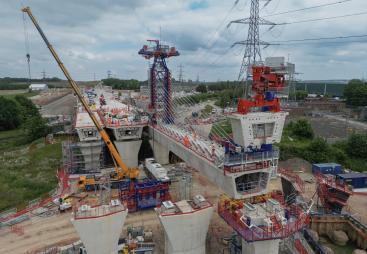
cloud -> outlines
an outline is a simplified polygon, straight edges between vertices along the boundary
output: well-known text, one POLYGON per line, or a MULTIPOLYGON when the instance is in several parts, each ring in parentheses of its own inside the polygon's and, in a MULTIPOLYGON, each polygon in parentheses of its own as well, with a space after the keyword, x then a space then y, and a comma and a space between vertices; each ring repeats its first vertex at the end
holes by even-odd
MULTIPOLYGON (((98 79, 106 77, 107 70, 111 70, 116 77, 146 80, 148 61, 137 54, 142 45, 147 44, 147 39, 160 39, 165 43, 178 49, 182 54, 167 61, 174 76, 178 74, 178 64, 184 64, 184 78, 196 79, 197 74, 204 80, 236 80, 244 52, 242 47, 229 48, 234 42, 246 40, 248 25, 234 24, 227 30, 226 25, 229 21, 249 15, 249 1, 242 0, 233 8, 234 1, 208 0, 164 0, 160 1, 144 0, 89 0, 69 1, 23 0, 24 4, 29 4, 41 26, 63 61, 74 77, 79 80, 93 79, 95 73, 98 79)), ((355 78, 363 76, 365 72, 367 45, 362 37, 358 43, 353 40, 349 43, 319 42, 272 46, 262 50, 262 56, 289 56, 291 61, 295 63, 298 72, 303 73, 299 78, 310 79, 355 78)), ((18 1, 0 0, 0 76, 27 76, 22 15, 18 1)), ((355 16, 335 20, 312 22, 276 27, 268 32, 266 27, 260 30, 261 40, 271 41, 321 37, 367 34, 364 24, 365 16, 355 16)), ((26 16, 30 45, 32 77, 41 77, 41 73, 44 69, 48 76, 63 76, 34 27, 26 16)), ((367 1, 355 0, 347 3, 305 11, 266 17, 266 19, 279 23, 341 15, 358 12, 367 8, 367 1)), ((266 16, 281 12, 320 4, 318 0, 281 1, 274 0, 265 8, 261 8, 261 15, 266 16)))

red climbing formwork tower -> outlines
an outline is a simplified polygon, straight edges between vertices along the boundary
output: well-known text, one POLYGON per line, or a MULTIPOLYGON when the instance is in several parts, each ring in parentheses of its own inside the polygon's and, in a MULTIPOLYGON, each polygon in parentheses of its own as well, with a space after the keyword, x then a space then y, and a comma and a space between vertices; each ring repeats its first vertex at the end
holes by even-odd
POLYGON ((172 95, 171 78, 170 72, 167 66, 165 59, 171 57, 175 56, 179 56, 179 52, 173 47, 169 47, 168 45, 162 45, 159 40, 148 40, 148 42, 156 44, 152 46, 144 45, 142 49, 139 50, 138 54, 142 55, 145 59, 149 59, 153 58, 153 62, 150 68, 149 73, 149 81, 150 101, 149 108, 153 114, 152 116, 153 122, 157 121, 159 117, 164 123, 173 123, 172 95))
POLYGON ((343 182, 334 178, 336 177, 332 175, 325 175, 321 173, 316 173, 317 187, 317 194, 322 206, 325 210, 325 212, 332 213, 341 213, 342 209, 346 206, 349 198, 353 193, 349 186, 343 182))

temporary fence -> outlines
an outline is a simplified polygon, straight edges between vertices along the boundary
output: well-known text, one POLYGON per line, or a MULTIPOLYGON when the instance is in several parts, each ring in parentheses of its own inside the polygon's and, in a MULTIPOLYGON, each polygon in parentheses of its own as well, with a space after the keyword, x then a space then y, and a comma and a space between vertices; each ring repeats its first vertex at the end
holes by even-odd
POLYGON ((54 190, 50 191, 48 197, 44 199, 38 198, 30 201, 28 205, 25 209, 18 211, 14 208, 3 212, 0 216, 0 226, 11 226, 19 223, 30 218, 30 212, 31 212, 41 207, 43 207, 51 202, 55 199, 61 197, 66 194, 69 190, 68 175, 63 169, 57 170, 58 185, 59 183, 58 191, 54 190))

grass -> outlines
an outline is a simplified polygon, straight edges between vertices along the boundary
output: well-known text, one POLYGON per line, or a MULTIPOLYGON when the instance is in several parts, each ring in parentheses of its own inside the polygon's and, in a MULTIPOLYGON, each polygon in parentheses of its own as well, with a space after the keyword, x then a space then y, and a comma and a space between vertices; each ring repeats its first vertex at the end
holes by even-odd
POLYGON ((24 144, 24 135, 23 130, 19 128, 19 129, 12 130, 6 131, 0 131, 0 152, 9 151, 19 148, 24 144))
POLYGON ((19 145, 22 139, 21 135, 22 131, 18 129, 19 130, 5 131, 0 132, 0 161, 1 165, 0 170, 0 211, 14 207, 20 209, 25 207, 29 201, 39 197, 42 197, 57 186, 56 171, 59 168, 62 155, 61 147, 61 143, 49 144, 44 144, 43 139, 39 139, 27 145, 19 145))
POLYGON ((39 94, 39 92, 33 91, 32 92, 18 93, 20 92, 8 93, 0 93, 0 96, 4 96, 6 98, 11 99, 15 99, 13 98, 17 95, 21 95, 28 98, 29 97, 35 96, 39 94))
POLYGON ((211 134, 219 136, 225 138, 223 137, 227 137, 232 134, 232 128, 229 119, 226 119, 228 120, 218 122, 213 124, 211 131, 211 134))

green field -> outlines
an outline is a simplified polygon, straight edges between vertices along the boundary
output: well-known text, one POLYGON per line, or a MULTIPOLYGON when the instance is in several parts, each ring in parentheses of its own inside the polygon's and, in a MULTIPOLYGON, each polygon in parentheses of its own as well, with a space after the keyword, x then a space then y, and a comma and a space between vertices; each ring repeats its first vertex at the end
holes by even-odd
POLYGON ((56 171, 60 165, 61 155, 61 146, 59 142, 52 144, 44 144, 43 139, 39 139, 29 144, 23 144, 23 133, 21 129, 0 132, 0 160, 1 164, 0 171, 0 211, 13 207, 22 208, 26 206, 29 201, 47 194, 51 190, 57 186, 56 171))
POLYGON ((17 95, 21 95, 28 98, 34 96, 38 95, 40 93, 38 92, 30 92, 22 90, 0 90, 0 96, 2 96, 6 98, 12 99, 17 95), (22 92, 19 92, 20 91, 22 92))

